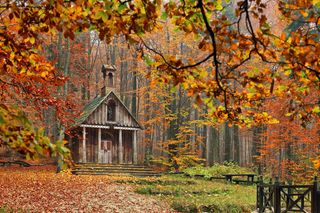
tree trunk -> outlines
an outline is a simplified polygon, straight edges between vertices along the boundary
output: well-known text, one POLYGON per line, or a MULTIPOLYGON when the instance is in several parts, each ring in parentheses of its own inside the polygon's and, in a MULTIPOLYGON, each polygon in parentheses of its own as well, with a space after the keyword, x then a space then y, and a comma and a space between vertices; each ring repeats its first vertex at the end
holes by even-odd
POLYGON ((226 161, 230 161, 232 160, 231 151, 232 149, 231 144, 232 146, 231 140, 230 127, 228 126, 228 122, 225 122, 224 129, 224 136, 225 152, 225 156, 224 160, 226 161))
MULTIPOLYGON (((64 75, 65 77, 69 76, 70 58, 71 53, 70 48, 70 40, 68 37, 66 40, 66 49, 65 58, 64 75)), ((66 97, 68 93, 68 81, 66 81, 64 85, 64 96, 66 97)))
POLYGON ((234 142, 234 161, 238 163, 240 166, 240 148, 239 133, 239 127, 236 125, 234 125, 232 129, 233 129, 233 133, 234 137, 233 136, 234 142))
POLYGON ((220 148, 219 133, 218 129, 210 127, 212 128, 211 134, 212 140, 211 138, 212 144, 212 154, 213 152, 212 161, 212 165, 215 162, 219 162, 221 161, 219 153, 220 148))
POLYGON ((131 111, 134 117, 137 118, 137 99, 136 101, 137 97, 137 70, 136 72, 137 67, 137 63, 134 59, 134 65, 133 69, 134 69, 132 77, 132 90, 133 88, 132 100, 131 100, 132 102, 131 107, 132 105, 131 111))

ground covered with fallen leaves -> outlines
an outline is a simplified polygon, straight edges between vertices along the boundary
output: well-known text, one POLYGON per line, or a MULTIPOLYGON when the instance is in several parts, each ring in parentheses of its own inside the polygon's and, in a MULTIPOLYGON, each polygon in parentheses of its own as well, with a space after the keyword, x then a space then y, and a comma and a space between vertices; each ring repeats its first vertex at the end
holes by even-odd
POLYGON ((125 184, 119 184, 115 181, 118 177, 102 176, 77 176, 66 173, 55 174, 55 167, 34 167, 30 168, 10 167, 5 168, 0 168, 0 210, 16 211, 23 212, 174 212, 167 203, 151 197, 135 193, 133 186, 125 184))

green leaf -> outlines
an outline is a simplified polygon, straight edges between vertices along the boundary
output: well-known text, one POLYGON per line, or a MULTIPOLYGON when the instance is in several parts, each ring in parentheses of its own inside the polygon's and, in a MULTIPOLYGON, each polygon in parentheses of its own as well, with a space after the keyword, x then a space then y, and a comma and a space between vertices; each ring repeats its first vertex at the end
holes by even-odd
POLYGON ((0 112, 0 125, 5 123, 5 121, 2 114, 0 112))
POLYGON ((108 16, 105 12, 101 11, 99 11, 95 16, 96 19, 100 19, 100 18, 104 21, 102 22, 106 22, 108 20, 108 16))
POLYGON ((30 154, 28 152, 26 155, 26 160, 31 160, 30 154))
POLYGON ((305 86, 300 86, 302 87, 298 87, 296 90, 299 92, 302 92, 309 91, 309 88, 305 86))
POLYGON ((118 12, 122 12, 123 10, 127 8, 128 7, 124 4, 120 4, 118 7, 118 12))
POLYGON ((170 91, 171 93, 175 93, 177 90, 177 86, 176 88, 175 86, 171 88, 170 91))
POLYGON ((247 76, 251 78, 256 76, 259 75, 259 71, 260 73, 259 69, 255 67, 255 68, 252 69, 248 71, 247 75, 249 75, 247 76))
POLYGON ((153 62, 151 58, 150 59, 149 55, 144 55, 143 58, 147 65, 150 66, 154 63, 153 62))
POLYGON ((264 23, 261 27, 261 30, 264 32, 269 32, 271 28, 269 24, 268 23, 264 23))
POLYGON ((59 149, 61 149, 62 153, 69 153, 71 151, 69 149, 64 146, 63 146, 59 149))
POLYGON ((36 149, 37 153, 41 153, 42 155, 43 151, 43 150, 41 146, 37 144, 35 147, 35 151, 36 149))
POLYGON ((162 20, 166 21, 168 17, 168 14, 165 12, 163 12, 161 16, 161 20, 162 20))

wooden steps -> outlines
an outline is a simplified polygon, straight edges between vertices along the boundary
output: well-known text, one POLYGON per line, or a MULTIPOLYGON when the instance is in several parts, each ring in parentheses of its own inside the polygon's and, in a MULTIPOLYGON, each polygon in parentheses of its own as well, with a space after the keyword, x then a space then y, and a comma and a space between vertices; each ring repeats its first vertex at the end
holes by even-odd
POLYGON ((154 171, 152 168, 144 166, 128 164, 97 164, 90 163, 86 164, 78 164, 72 169, 72 173, 76 175, 129 175, 142 177, 147 176, 160 176, 160 173, 154 171))

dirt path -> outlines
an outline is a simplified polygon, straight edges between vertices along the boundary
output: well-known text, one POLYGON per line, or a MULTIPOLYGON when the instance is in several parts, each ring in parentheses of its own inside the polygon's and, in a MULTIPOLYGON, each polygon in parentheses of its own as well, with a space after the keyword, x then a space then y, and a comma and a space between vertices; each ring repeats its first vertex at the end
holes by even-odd
POLYGON ((0 168, 0 207, 7 206, 16 210, 21 210, 24 212, 131 212, 174 212, 167 204, 146 196, 134 193, 133 187, 125 184, 117 184, 114 182, 115 178, 96 176, 76 176, 68 174, 54 174, 54 168, 29 168, 25 169, 17 167, 0 168))

